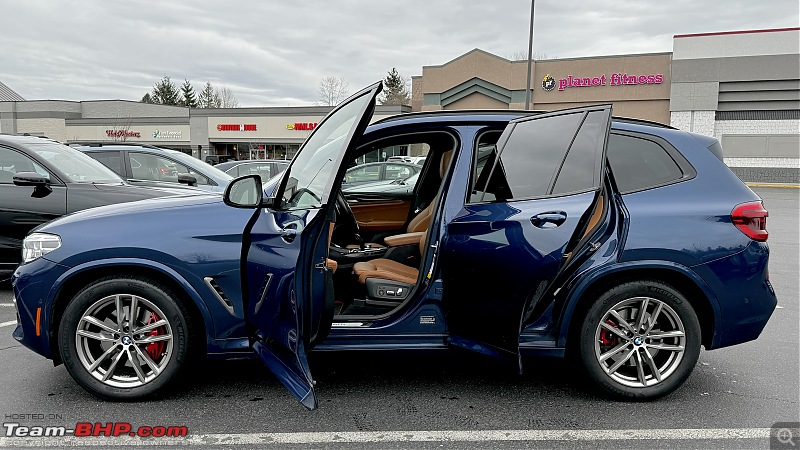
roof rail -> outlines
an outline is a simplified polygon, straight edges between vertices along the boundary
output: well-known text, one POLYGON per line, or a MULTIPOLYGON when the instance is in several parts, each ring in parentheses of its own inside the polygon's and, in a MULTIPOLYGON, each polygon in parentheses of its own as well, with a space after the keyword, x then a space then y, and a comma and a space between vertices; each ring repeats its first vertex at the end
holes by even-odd
POLYGON ((146 148, 163 150, 163 148, 148 144, 129 142, 113 142, 101 142, 75 142, 69 143, 70 146, 91 147, 118 146, 128 146, 146 148))

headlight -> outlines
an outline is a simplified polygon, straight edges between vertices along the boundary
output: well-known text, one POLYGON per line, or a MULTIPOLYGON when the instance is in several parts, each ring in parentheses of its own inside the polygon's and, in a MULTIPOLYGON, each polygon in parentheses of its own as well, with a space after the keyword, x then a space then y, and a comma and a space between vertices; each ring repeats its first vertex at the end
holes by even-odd
POLYGON ((22 255, 23 263, 27 263, 32 261, 57 249, 61 246, 61 240, 59 236, 53 234, 39 233, 32 233, 23 240, 22 251, 22 255))

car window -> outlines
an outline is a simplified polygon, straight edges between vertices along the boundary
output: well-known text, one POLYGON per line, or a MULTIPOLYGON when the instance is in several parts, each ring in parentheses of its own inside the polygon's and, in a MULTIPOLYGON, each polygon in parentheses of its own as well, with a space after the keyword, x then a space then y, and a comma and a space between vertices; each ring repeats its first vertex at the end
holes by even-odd
POLYGON ((41 142, 43 143, 27 144, 28 148, 61 172, 69 181, 77 183, 117 183, 122 181, 120 176, 96 160, 77 150, 62 144, 50 142, 41 142))
POLYGON ((610 134, 608 149, 608 160, 618 189, 623 194, 665 184, 683 178, 683 173, 679 166, 662 146, 651 140, 626 135, 610 134))
POLYGON ((9 149, 0 147, 0 183, 7 184, 12 184, 14 174, 21 172, 35 172, 50 179, 50 175, 47 171, 34 161, 25 155, 16 151, 9 149))
POLYGON ((164 182, 178 183, 178 174, 188 174, 196 178, 198 185, 209 185, 208 178, 194 171, 189 168, 170 159, 153 154, 134 152, 128 152, 129 156, 133 179, 164 182))
MULTIPOLYGON (((481 134, 478 138, 476 146, 477 150, 473 162, 473 169, 470 181, 470 203, 479 201, 485 192, 476 190, 475 185, 486 186, 487 180, 496 158, 497 150, 496 143, 501 135, 501 131, 490 131, 481 134)), ((490 198, 484 199, 490 201, 494 199, 491 195, 490 198)))
POLYGON ((404 165, 390 164, 385 164, 385 171, 384 180, 400 180, 408 178, 413 175, 417 171, 412 168, 408 166, 404 165))
POLYGON ((346 183, 354 183, 378 181, 380 180, 380 165, 366 165, 358 168, 358 166, 348 170, 346 173, 345 180, 346 183))
POLYGON ((357 127, 364 112, 373 100, 373 90, 353 99, 325 118, 303 145, 291 164, 281 193, 282 207, 291 208, 312 208, 321 207, 329 194, 325 188, 331 184, 336 174, 343 154, 346 150, 349 143, 348 138, 357 127))
POLYGON ((86 154, 90 156, 101 163, 105 166, 112 170, 120 176, 124 176, 124 171, 122 167, 122 160, 120 152, 113 151, 111 152, 87 152, 86 154))
POLYGON ((239 166, 239 171, 238 176, 249 175, 253 175, 257 174, 261 177, 262 181, 266 181, 273 175, 275 175, 271 173, 271 167, 269 163, 265 163, 261 164, 243 164, 239 166))
POLYGON ((506 201, 547 196, 550 184, 561 165, 583 117, 583 112, 571 113, 529 120, 514 124, 509 136, 500 152, 499 160, 495 163, 485 188, 478 184, 479 195, 474 197, 474 201, 506 201))
POLYGON ((557 195, 584 191, 596 188, 600 182, 600 173, 599 169, 602 156, 604 137, 606 130, 605 112, 600 111, 589 112, 570 148, 566 158, 558 174, 552 194, 557 195))

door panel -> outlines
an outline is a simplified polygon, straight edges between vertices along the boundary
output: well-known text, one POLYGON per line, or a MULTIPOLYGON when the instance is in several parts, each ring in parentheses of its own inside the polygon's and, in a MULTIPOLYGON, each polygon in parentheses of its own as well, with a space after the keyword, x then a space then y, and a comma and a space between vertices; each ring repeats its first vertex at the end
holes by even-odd
POLYGON ((360 137, 367 125, 374 109, 375 99, 382 87, 380 81, 350 97, 323 119, 303 145, 287 169, 274 200, 268 207, 258 209, 244 231, 243 256, 243 287, 245 291, 245 319, 253 338, 253 346, 257 354, 294 396, 309 409, 317 408, 314 384, 305 354, 315 340, 323 339, 332 324, 333 310, 329 269, 327 262, 329 224, 333 221, 335 197, 339 181, 344 175, 343 161, 355 148, 354 142, 360 137))
POLYGON ((544 114, 511 122, 491 154, 474 155, 474 166, 480 169, 470 201, 448 225, 442 254, 443 304, 447 312, 448 328, 453 336, 451 344, 496 356, 498 349, 509 354, 517 354, 519 335, 524 312, 552 296, 552 283, 565 267, 566 257, 581 239, 600 198, 601 175, 611 114, 611 106, 598 106, 544 114), (525 168, 535 167, 535 174, 525 168))
POLYGON ((400 230, 406 222, 412 205, 411 201, 405 200, 389 200, 385 201, 365 202, 348 202, 361 229, 367 231, 383 231, 400 230))

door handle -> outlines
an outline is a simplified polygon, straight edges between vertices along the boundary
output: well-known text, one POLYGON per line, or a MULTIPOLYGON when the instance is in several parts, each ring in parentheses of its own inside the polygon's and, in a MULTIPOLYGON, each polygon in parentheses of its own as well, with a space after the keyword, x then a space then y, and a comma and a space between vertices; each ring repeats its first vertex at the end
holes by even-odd
POLYGON ((297 225, 292 224, 280 230, 280 235, 282 239, 288 243, 291 243, 300 233, 296 226, 297 225))
POLYGON ((548 223, 552 224, 556 227, 559 226, 565 222, 567 218, 566 212, 560 211, 549 211, 551 212, 546 212, 535 215, 530 219, 532 224, 537 227, 542 228, 546 227, 548 223))

